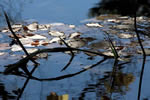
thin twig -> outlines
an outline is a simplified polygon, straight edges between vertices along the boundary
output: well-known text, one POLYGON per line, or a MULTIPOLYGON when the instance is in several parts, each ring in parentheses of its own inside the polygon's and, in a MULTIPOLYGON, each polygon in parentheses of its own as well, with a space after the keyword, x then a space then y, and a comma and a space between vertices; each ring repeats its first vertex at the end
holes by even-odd
MULTIPOLYGON (((61 71, 64 71, 66 68, 67 70, 67 68, 71 63, 73 61, 74 55, 73 51, 71 50, 70 49, 71 57, 69 61, 63 68, 61 71)), ((68 48, 71 48, 61 37, 60 38, 63 42, 68 48)))
MULTIPOLYGON (((13 35, 20 46, 27 56, 29 56, 28 52, 27 51, 19 39, 16 35, 12 28, 8 17, 6 13, 5 14, 5 10, 4 13, 8 27, 13 35)), ((30 59, 34 64, 38 64, 36 61, 31 58, 30 59)))
POLYGON ((135 5, 134 18, 134 26, 137 37, 139 43, 143 54, 143 60, 142 67, 140 75, 139 85, 138 92, 138 98, 136 99, 140 100, 141 94, 141 90, 143 77, 145 65, 146 58, 146 54, 143 46, 141 41, 140 36, 138 32, 139 32, 137 29, 136 15, 137 3, 138 5, 137 0, 135 0, 135 5))
POLYGON ((108 40, 110 44, 110 46, 114 55, 115 59, 117 60, 119 56, 117 50, 116 50, 114 45, 111 39, 110 38, 109 34, 106 32, 105 32, 107 35, 108 40))

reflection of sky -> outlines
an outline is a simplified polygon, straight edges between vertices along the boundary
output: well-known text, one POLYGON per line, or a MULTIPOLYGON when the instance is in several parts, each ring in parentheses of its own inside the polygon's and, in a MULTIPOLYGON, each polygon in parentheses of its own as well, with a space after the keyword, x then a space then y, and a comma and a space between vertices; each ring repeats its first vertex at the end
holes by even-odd
POLYGON ((34 1, 30 4, 25 5, 24 10, 22 13, 22 16, 25 18, 31 18, 35 19, 39 21, 46 22, 61 22, 73 24, 78 24, 79 22, 80 21, 86 18, 87 18, 88 9, 92 7, 99 0, 59 0, 61 1, 53 0, 44 0, 44 2, 41 0, 38 0, 34 1))
MULTIPOLYGON (((14 0, 2 0, 2 2, 0 2, 0 7, 4 9, 8 14, 13 21, 21 21, 25 19, 34 19, 42 23, 57 22, 61 22, 69 24, 79 24, 81 20, 88 18, 88 12, 89 8, 91 8, 100 0, 58 0, 60 1, 56 0, 35 0, 29 1, 31 0, 20 0, 22 1, 14 0)), ((4 23, 4 19, 0 18, 1 22, 0 24, 4 23)))

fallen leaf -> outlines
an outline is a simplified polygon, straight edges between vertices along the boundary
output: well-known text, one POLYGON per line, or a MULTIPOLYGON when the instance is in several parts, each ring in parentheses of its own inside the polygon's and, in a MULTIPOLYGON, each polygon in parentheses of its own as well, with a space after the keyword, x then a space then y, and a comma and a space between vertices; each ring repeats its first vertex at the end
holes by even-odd
POLYGON ((28 36, 26 37, 34 40, 37 39, 35 40, 42 39, 46 39, 46 37, 41 35, 36 34, 32 36, 28 36))
POLYGON ((0 43, 0 50, 6 50, 11 48, 9 45, 9 43, 0 43))
MULTIPOLYGON (((19 38, 23 38, 24 36, 20 34, 16 34, 17 37, 19 38)), ((10 34, 9 37, 14 38, 14 35, 10 34)))
POLYGON ((104 27, 98 23, 87 23, 86 26, 91 27, 104 27))
POLYGON ((6 53, 4 52, 0 52, 0 56, 4 55, 6 53))
POLYGON ((36 46, 40 45, 39 44, 39 41, 35 40, 37 41, 33 41, 31 44, 31 45, 36 46))
POLYGON ((13 44, 11 50, 14 51, 21 51, 22 49, 20 46, 15 44, 14 46, 13 44))
POLYGON ((28 32, 26 36, 34 36, 36 34, 29 33, 28 32))
POLYGON ((48 33, 52 36, 56 36, 57 37, 61 36, 61 37, 66 35, 62 32, 56 31, 49 31, 48 33))
POLYGON ((37 22, 33 22, 33 23, 27 26, 28 29, 32 31, 34 31, 38 30, 38 23, 37 22))
POLYGON ((41 45, 45 46, 49 44, 48 42, 43 42, 41 45))

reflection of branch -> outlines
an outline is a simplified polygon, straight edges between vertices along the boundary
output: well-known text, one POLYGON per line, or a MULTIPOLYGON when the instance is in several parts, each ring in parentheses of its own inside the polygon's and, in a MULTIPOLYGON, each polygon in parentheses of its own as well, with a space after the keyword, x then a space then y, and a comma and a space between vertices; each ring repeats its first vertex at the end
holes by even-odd
MULTIPOLYGON (((19 96, 18 94, 17 100, 19 100, 23 93, 25 88, 26 88, 27 85, 29 81, 31 76, 28 76, 28 77, 25 82, 24 85, 21 90, 19 96)), ((33 69, 31 70, 30 75, 32 75, 35 70, 36 69, 38 65, 35 65, 33 69)))
MULTIPOLYGON (((70 50, 71 54, 71 57, 69 61, 65 66, 64 68, 63 66, 63 69, 61 71, 65 70, 71 63, 74 57, 74 54, 72 50, 70 50)), ((63 42, 68 48, 72 48, 61 38, 60 38, 63 42)))
MULTIPOLYGON (((59 80, 71 77, 75 76, 82 73, 83 72, 84 72, 100 64, 106 60, 107 58, 104 57, 104 58, 95 64, 92 65, 87 68, 84 69, 78 72, 71 74, 64 75, 53 78, 48 78, 42 79, 36 78, 38 77, 31 76, 30 79, 33 79, 39 81, 50 81, 59 80)), ((20 75, 18 76, 27 77, 24 75, 20 75)))
POLYGON ((138 100, 140 100, 141 92, 142 83, 144 71, 146 58, 146 54, 143 46, 141 41, 140 36, 138 32, 139 32, 137 29, 136 15, 137 4, 137 0, 135 0, 135 6, 134 10, 135 8, 134 13, 134 26, 137 37, 139 44, 143 53, 143 60, 142 67, 140 75, 139 87, 138 94, 138 100))
POLYGON ((34 56, 35 56, 40 53, 47 52, 63 52, 72 50, 73 51, 74 50, 86 52, 92 53, 97 55, 102 56, 106 58, 113 58, 113 56, 109 56, 99 53, 87 50, 80 49, 74 48, 59 47, 57 48, 51 48, 39 50, 33 53, 32 53, 28 56, 22 59, 14 64, 11 64, 7 66, 9 67, 5 69, 4 73, 7 74, 8 74, 14 70, 18 68, 23 64, 29 61, 29 59, 30 59, 34 56))

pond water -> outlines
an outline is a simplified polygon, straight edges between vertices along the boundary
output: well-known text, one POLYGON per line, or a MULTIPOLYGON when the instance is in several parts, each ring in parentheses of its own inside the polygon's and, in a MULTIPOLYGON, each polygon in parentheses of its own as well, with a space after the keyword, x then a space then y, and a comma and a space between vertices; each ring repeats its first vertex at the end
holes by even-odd
MULTIPOLYGON (((128 16, 110 15, 102 15, 96 18, 88 19, 88 14, 89 8, 93 7, 98 1, 96 0, 87 0, 89 1, 81 0, 72 1, 66 0, 59 1, 53 0, 31 0, 33 1, 25 0, 20 1, 14 0, 3 0, 0 5, 10 4, 4 8, 8 13, 10 20, 17 23, 24 22, 20 24, 12 25, 13 29, 20 38, 27 51, 31 53, 38 49, 50 50, 41 54, 34 56, 34 58, 38 63, 40 63, 33 73, 31 79, 28 80, 28 74, 25 69, 21 68, 21 66, 25 66, 24 63, 19 66, 19 70, 15 69, 13 65, 10 65, 7 69, 7 65, 16 63, 21 59, 26 60, 25 55, 13 38, 10 31, 5 27, 0 29, 0 100, 14 100, 21 95, 20 100, 136 100, 137 98, 141 68, 143 59, 137 38, 134 31, 133 22, 133 18, 128 16), (114 55, 111 48, 109 38, 111 39, 117 50, 120 57, 119 58, 117 63, 115 63, 114 55), (66 49, 68 46, 79 49, 73 49, 72 54, 70 50, 66 49), (7 72, 7 70, 11 70, 8 75, 4 75, 3 72, 7 72), (67 63, 69 67, 62 71, 62 70, 67 63), (61 40, 58 36, 64 39, 65 43, 61 40), (74 55, 73 61, 69 59, 74 55), (35 21, 39 23, 31 23, 35 21), (26 33, 23 35, 20 33, 26 33), (71 61, 69 64, 68 61, 71 61), (57 52, 62 51, 64 52, 57 52)), ((142 42, 146 50, 147 57, 145 67, 141 96, 141 100, 150 100, 149 74, 150 72, 149 62, 150 48, 149 29, 150 18, 146 17, 137 17, 138 29, 144 31, 145 35, 141 34, 142 42)), ((29 72, 34 68, 34 64, 30 60, 27 64, 29 72)), ((4 26, 5 24, 4 16, 1 16, 1 25, 4 26)))
MULTIPOLYGON (((1 0, 0 5, 0 7, 6 11, 9 15, 11 19, 15 22, 17 21, 18 22, 26 20, 34 20, 42 23, 46 23, 59 22, 69 24, 76 24, 76 25, 80 24, 80 21, 88 18, 88 15, 89 9, 93 7, 99 0, 74 0, 76 1, 64 0, 59 1, 53 0, 44 0, 46 1, 40 0, 18 0, 1 0), (9 6, 6 6, 7 5, 9 6)), ((2 11, 1 13, 1 17, 0 17, 1 22, 0 24, 6 23, 4 21, 4 18, 1 18, 2 16, 2 11)))

